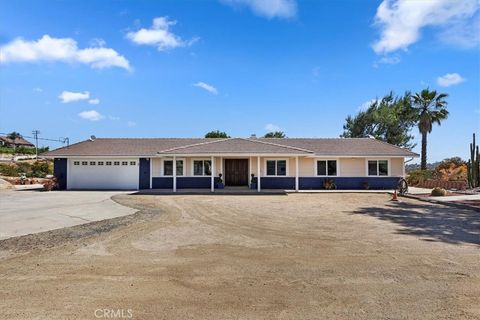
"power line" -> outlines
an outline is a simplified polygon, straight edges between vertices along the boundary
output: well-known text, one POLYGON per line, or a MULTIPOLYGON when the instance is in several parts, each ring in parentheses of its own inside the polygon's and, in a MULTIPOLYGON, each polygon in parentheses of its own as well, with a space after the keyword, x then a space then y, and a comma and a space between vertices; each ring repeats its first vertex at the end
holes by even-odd
MULTIPOLYGON (((67 137, 61 137, 57 139, 46 138, 38 137, 39 136, 35 137, 23 135, 20 135, 25 138, 36 139, 40 140, 47 141, 59 142, 63 144, 67 143, 67 147, 69 144, 69 138, 67 137)), ((6 133, 0 132, 0 135, 7 135, 7 137, 9 133, 6 133)))

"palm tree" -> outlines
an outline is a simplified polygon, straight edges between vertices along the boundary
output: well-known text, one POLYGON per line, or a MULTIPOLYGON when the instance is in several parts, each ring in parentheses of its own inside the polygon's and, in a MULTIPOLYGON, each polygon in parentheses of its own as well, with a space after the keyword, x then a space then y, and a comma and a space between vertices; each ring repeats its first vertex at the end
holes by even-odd
POLYGON ((438 93, 435 91, 431 91, 427 88, 418 93, 413 96, 413 106, 417 116, 418 126, 419 130, 422 135, 421 150, 421 170, 427 170, 427 136, 432 130, 433 124, 435 123, 439 124, 448 117, 449 113, 446 108, 448 104, 445 99, 449 95, 445 93, 438 93))

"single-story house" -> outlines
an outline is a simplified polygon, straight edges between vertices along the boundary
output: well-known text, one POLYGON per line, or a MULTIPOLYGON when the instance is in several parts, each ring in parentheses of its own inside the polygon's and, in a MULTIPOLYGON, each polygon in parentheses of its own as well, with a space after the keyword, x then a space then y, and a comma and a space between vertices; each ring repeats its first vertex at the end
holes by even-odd
POLYGON ((18 137, 13 140, 10 138, 6 136, 0 136, 0 146, 13 147, 20 147, 33 148, 36 146, 22 137, 18 137))
POLYGON ((90 139, 48 152, 43 156, 54 159, 54 173, 58 180, 60 189, 170 189, 175 193, 178 189, 195 188, 205 188, 214 191, 223 182, 226 188, 230 186, 250 186, 258 190, 269 189, 304 190, 322 189, 326 179, 333 179, 338 189, 394 189, 405 174, 405 158, 419 157, 417 153, 371 138, 329 138, 325 139, 307 138, 212 138, 94 138, 90 139))

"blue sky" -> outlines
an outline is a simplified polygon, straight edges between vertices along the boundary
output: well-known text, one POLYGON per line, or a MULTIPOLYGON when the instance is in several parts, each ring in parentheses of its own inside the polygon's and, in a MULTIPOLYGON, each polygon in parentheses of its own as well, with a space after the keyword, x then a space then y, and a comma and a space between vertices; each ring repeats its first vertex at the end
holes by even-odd
MULTIPOLYGON (((339 137, 346 116, 357 112, 364 103, 393 91, 400 94, 407 90, 415 92, 427 87, 448 93, 450 117, 429 136, 429 160, 434 161, 459 154, 466 159, 472 132, 480 133, 480 8, 477 0, 311 1, 277 0, 165 1, 2 1, 0 5, 0 132, 18 131, 28 136, 33 129, 39 129, 44 138, 69 137, 71 142, 83 140, 93 134, 100 137, 199 137, 213 129, 223 130, 234 136, 262 135, 271 129, 282 129, 290 137, 339 137)), ((52 148, 62 144, 50 143, 52 148)))

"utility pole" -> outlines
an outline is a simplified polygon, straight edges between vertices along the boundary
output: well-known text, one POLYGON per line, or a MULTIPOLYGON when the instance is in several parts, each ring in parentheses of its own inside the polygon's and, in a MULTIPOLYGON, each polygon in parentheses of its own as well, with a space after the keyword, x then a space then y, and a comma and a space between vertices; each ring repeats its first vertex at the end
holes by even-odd
POLYGON ((40 133, 40 131, 38 130, 33 130, 32 133, 34 137, 35 141, 35 146, 36 158, 38 161, 38 136, 40 133))

